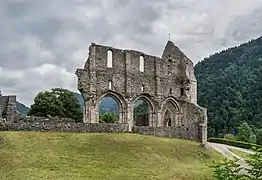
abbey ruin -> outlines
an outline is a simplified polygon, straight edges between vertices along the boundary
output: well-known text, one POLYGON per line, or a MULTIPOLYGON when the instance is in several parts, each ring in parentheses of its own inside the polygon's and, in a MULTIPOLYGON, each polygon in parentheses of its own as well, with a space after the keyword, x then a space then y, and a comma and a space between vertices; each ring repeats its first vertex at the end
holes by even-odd
POLYGON ((85 64, 83 69, 77 69, 76 74, 78 78, 78 88, 82 95, 85 104, 82 123, 77 123, 73 120, 60 118, 54 119, 43 117, 33 117, 23 116, 16 110, 16 96, 2 96, 0 92, 0 131, 45 131, 68 132, 130 132, 165 137, 190 139, 200 141, 203 146, 207 141, 207 109, 200 107, 197 103, 197 82, 194 73, 193 63, 173 42, 168 41, 161 57, 157 57, 133 50, 125 50, 117 49, 112 47, 99 45, 92 43, 89 48, 89 56, 85 64), (99 123, 99 104, 104 97, 110 97, 114 99, 118 105, 118 122, 114 123, 99 123), (135 103, 142 99, 147 105, 146 116, 136 116, 134 112, 135 108, 135 103))
POLYGON ((157 57, 145 54, 145 53, 133 50, 123 50, 114 48, 109 46, 105 46, 92 43, 89 49, 89 56, 85 64, 83 69, 77 69, 76 74, 78 78, 78 88, 82 95, 85 101, 84 116, 83 123, 99 123, 99 103, 104 97, 109 96, 116 100, 119 106, 119 123, 126 123, 129 127, 129 131, 138 132, 152 131, 152 128, 159 129, 156 131, 173 131, 174 136, 190 139, 200 140, 206 143, 207 133, 207 109, 200 107, 197 103, 197 82, 194 73, 193 63, 173 42, 168 41, 161 57, 157 57), (139 121, 133 116, 134 102, 140 99, 142 99, 148 103, 148 118, 139 121))

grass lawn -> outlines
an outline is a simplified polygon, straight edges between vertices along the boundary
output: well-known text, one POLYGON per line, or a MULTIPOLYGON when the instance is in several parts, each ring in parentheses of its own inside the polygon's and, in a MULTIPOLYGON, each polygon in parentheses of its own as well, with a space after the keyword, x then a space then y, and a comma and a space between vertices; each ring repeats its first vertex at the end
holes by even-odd
POLYGON ((212 179, 212 169, 208 167, 214 160, 222 158, 219 154, 211 150, 201 148, 198 143, 186 140, 176 139, 161 138, 150 136, 145 136, 136 134, 98 133, 82 133, 84 134, 70 133, 16 132, 0 132, 0 136, 4 137, 4 143, 0 145, 0 180, 34 180, 39 179, 72 180, 149 180, 153 179, 164 180, 189 180, 193 179, 198 180, 212 179))
POLYGON ((249 158, 249 156, 248 158, 249 154, 245 152, 238 150, 230 148, 229 149, 229 150, 237 155, 245 160, 249 158))

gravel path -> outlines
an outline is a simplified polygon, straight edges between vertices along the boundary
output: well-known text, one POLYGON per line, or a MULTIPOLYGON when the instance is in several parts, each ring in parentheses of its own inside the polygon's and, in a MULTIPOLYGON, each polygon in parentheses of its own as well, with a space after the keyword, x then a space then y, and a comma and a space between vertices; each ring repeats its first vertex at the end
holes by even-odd
MULTIPOLYGON (((234 155, 238 160, 238 162, 241 166, 241 167, 245 168, 249 168, 248 164, 245 161, 245 160, 236 154, 230 151, 229 149, 234 149, 250 154, 254 154, 254 152, 246 149, 232 146, 223 144, 216 143, 212 143, 208 142, 207 145, 208 148, 211 148, 219 152, 224 156, 227 158, 232 159, 233 159, 234 155)), ((243 170, 239 173, 247 173, 245 172, 247 171, 243 170)))

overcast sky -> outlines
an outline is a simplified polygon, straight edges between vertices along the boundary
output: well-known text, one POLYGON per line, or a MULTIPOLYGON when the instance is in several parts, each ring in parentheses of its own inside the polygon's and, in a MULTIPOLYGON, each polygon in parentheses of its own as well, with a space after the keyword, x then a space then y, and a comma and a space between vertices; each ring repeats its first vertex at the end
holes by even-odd
POLYGON ((160 56, 168 38, 168 31, 172 36, 172 41, 196 63, 198 61, 216 52, 229 47, 234 46, 258 37, 262 34, 262 0, 0 0, 0 87, 5 95, 16 94, 19 101, 27 105, 31 104, 35 95, 40 91, 56 87, 63 87, 76 91, 76 77, 74 73, 77 68, 82 68, 88 55, 88 48, 91 42, 113 46, 120 48, 136 49, 149 54, 160 56))

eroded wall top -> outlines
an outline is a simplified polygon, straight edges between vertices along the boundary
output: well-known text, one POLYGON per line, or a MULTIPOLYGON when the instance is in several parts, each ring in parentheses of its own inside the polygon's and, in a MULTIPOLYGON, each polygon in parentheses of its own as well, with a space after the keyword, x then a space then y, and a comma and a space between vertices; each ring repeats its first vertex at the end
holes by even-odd
POLYGON ((92 43, 89 49, 89 56, 83 69, 78 69, 76 73, 78 77, 78 88, 83 95, 89 97, 100 96, 109 90, 117 92, 126 97, 134 97, 142 93, 146 93, 152 96, 161 96, 165 97, 169 96, 173 96, 179 99, 190 101, 196 96, 195 88, 196 84, 196 80, 194 74, 193 63, 179 48, 175 46, 173 42, 168 41, 163 53, 162 58, 149 55, 139 51, 133 50, 123 50, 111 47, 112 46, 105 46, 92 43))

